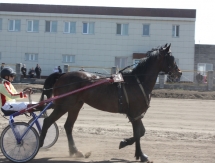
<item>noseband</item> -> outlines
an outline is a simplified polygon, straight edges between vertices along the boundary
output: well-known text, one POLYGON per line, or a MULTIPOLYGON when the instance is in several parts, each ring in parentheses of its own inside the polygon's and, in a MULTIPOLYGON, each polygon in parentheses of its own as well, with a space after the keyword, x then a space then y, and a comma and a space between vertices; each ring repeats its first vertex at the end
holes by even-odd
POLYGON ((175 64, 173 68, 169 65, 168 68, 168 75, 170 75, 170 76, 174 74, 171 70, 175 69, 176 71, 178 68, 179 67, 175 64))
MULTIPOLYGON (((174 64, 173 68, 168 61, 169 61, 167 57, 169 56, 165 56, 165 60, 168 66, 167 74, 171 76, 171 75, 175 74, 171 71, 174 70, 178 70, 178 68, 177 64, 174 64)), ((174 63, 175 63, 175 62, 174 61, 174 63)), ((164 65, 163 64, 163 66, 164 66, 164 65)))

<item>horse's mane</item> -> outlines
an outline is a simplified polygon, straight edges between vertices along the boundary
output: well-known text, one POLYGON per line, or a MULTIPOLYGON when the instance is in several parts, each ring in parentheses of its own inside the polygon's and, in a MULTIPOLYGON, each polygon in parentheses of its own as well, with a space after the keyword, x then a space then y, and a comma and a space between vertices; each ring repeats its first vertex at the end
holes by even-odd
POLYGON ((161 47, 156 47, 158 48, 153 48, 149 51, 146 53, 146 57, 141 59, 140 60, 136 67, 135 68, 134 67, 132 71, 124 73, 122 74, 129 74, 127 75, 132 74, 130 75, 139 74, 144 72, 148 69, 146 68, 149 67, 153 62, 159 58, 159 52, 160 48, 163 48, 161 47))

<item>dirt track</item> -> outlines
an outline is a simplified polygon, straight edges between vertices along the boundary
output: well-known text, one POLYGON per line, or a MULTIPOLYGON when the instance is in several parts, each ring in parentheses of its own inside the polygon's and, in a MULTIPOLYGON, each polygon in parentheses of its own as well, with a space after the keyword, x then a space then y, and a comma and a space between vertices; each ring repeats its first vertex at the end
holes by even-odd
MULTIPOLYGON (((215 117, 215 101, 211 100, 174 99, 154 98, 152 96, 151 105, 143 120, 146 130, 146 134, 141 140, 142 149, 154 163, 207 163, 215 163, 215 117)), ((76 142, 76 146, 84 153, 91 151, 92 155, 86 159, 69 158, 67 140, 63 127, 66 117, 66 115, 57 121, 60 131, 60 135, 56 144, 51 148, 47 150, 40 150, 36 157, 30 162, 37 163, 46 163, 50 162, 54 163, 89 162, 105 163, 112 162, 131 162, 135 161, 134 154, 134 150, 135 146, 133 145, 120 150, 117 148, 121 139, 131 137, 132 135, 132 129, 130 124, 124 115, 102 112, 85 105, 83 109, 81 110, 77 121, 74 127, 74 138, 76 142)), ((1 127, 4 128, 8 122, 1 117, 0 116, 1 127)), ((0 158, 0 162, 8 162, 1 153, 0 158)), ((35 94, 33 98, 36 102, 39 98, 39 94, 35 94)), ((16 119, 20 121, 23 119, 27 120, 27 118, 21 116, 16 119)))

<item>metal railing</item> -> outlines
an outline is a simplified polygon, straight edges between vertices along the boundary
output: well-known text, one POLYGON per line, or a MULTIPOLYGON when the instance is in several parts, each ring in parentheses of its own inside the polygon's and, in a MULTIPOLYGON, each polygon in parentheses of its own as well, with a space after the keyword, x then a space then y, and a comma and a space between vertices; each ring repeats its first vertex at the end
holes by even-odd
POLYGON ((4 68, 10 67, 8 68, 12 68, 15 72, 16 68, 16 64, 6 64, 5 63, 4 68))

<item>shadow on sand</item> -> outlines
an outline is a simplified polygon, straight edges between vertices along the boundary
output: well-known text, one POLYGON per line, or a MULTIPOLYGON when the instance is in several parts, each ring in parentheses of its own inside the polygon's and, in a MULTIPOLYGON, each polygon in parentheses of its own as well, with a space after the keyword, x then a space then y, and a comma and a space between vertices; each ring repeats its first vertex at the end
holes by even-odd
MULTIPOLYGON (((34 159, 28 162, 31 163, 88 163, 86 162, 91 163, 119 163, 117 162, 121 163, 125 163, 140 162, 138 161, 130 161, 122 159, 112 158, 109 160, 97 161, 89 160, 91 159, 85 160, 72 160, 73 159, 75 158, 71 158, 71 160, 70 160, 65 161, 65 160, 63 161, 64 158, 62 158, 62 161, 60 157, 54 158, 55 157, 51 158, 46 158, 34 159), (53 160, 53 159, 57 159, 58 160, 53 160)), ((0 163, 11 163, 11 161, 10 161, 5 158, 0 158, 0 163)))

